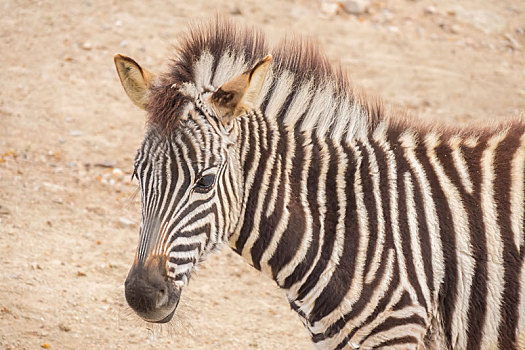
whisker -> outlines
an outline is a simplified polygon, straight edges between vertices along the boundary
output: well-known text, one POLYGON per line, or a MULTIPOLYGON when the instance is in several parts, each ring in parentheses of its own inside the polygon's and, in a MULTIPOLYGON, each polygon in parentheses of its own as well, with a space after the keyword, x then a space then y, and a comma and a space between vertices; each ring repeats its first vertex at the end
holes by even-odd
POLYGON ((140 192, 140 188, 137 184, 136 186, 132 193, 127 196, 126 195, 124 208, 126 209, 130 209, 135 202, 138 194, 140 192))

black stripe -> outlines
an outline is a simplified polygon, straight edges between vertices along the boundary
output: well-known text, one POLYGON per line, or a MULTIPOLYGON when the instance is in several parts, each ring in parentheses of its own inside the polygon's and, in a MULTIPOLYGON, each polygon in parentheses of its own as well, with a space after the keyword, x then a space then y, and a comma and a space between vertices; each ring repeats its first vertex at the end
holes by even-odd
POLYGON ((402 295, 398 302, 391 308, 394 310, 400 310, 408 306, 410 306, 414 304, 411 298, 409 293, 406 290, 402 295))
MULTIPOLYGON (((392 279, 385 294, 377 304, 374 310, 370 316, 360 325, 356 325, 351 331, 335 349, 342 349, 362 326, 368 324, 377 318, 378 315, 385 310, 392 297, 393 294, 399 283, 399 270, 397 262, 394 262, 393 267, 394 269, 392 279)), ((347 321, 357 316, 361 312, 354 309, 351 312, 345 315, 339 320, 336 322, 339 323, 342 319, 344 322, 337 332, 344 327, 347 321)), ((330 327, 329 331, 325 332, 325 335, 330 337, 336 335, 335 328, 330 327)), ((371 292, 367 297, 368 299, 371 295, 371 292)), ((382 264, 383 266, 387 264, 382 264)))
MULTIPOLYGON (((369 227, 370 232, 368 245, 366 255, 364 274, 366 276, 368 272, 375 254, 378 248, 378 242, 377 242, 379 231, 379 221, 377 208, 374 207, 369 213, 369 227), (371 218, 375 216, 375 222, 371 218)), ((382 191, 389 188, 387 172, 388 170, 385 165, 386 163, 383 150, 379 146, 372 142, 370 144, 373 152, 376 158, 376 162, 378 166, 379 186, 380 195, 379 196, 381 202, 385 201, 382 191)), ((369 184, 370 188, 370 193, 365 193, 365 198, 368 198, 374 191, 373 182, 370 178, 371 183, 369 184)), ((369 200, 373 200, 374 204, 383 206, 382 203, 376 203, 375 197, 369 200)), ((383 217, 384 224, 386 229, 386 223, 383 217)), ((369 180, 364 180, 364 185, 369 180)), ((387 190, 385 194, 389 194, 387 190)))
MULTIPOLYGON (((314 285, 317 285, 321 273, 325 271, 327 265, 333 253, 334 244, 336 240, 336 227, 338 220, 338 209, 337 192, 336 190, 337 186, 336 179, 338 158, 332 143, 327 143, 327 146, 324 150, 325 152, 323 156, 328 159, 328 170, 326 175, 325 192, 326 209, 324 221, 324 236, 321 256, 314 269, 308 279, 315 279, 314 285)), ((316 322, 321 318, 318 316, 324 313, 323 299, 325 301, 325 293, 321 293, 314 306, 312 312, 309 317, 310 322, 316 322)), ((306 282, 301 288, 303 288, 310 283, 306 282)), ((305 291, 300 290, 300 293, 305 291)))
MULTIPOLYGON (((360 235, 358 223, 357 203, 354 190, 355 176, 356 172, 361 171, 361 178, 367 172, 368 166, 365 158, 360 169, 356 168, 355 159, 357 156, 351 148, 345 146, 343 151, 348 156, 348 166, 343 171, 345 183, 338 186, 344 186, 346 202, 346 211, 344 219, 344 239, 343 249, 339 263, 326 287, 316 301, 312 314, 315 315, 315 320, 322 319, 340 305, 349 289, 354 278, 360 235)), ((337 200, 337 192, 333 193, 327 192, 327 199, 331 196, 337 200)), ((366 192, 366 187, 362 189, 366 192)), ((336 191, 335 185, 333 190, 336 191)))
POLYGON ((433 252, 431 243, 431 239, 425 210, 424 197, 419 181, 412 169, 410 172, 412 180, 413 188, 414 202, 416 213, 416 217, 418 229, 418 233, 422 257, 423 258, 424 270, 427 282, 427 287, 430 292, 431 298, 433 298, 434 292, 434 273, 432 263, 433 252))
MULTIPOLYGON (((368 245, 366 249, 365 266, 363 270, 364 276, 366 276, 367 266, 370 266, 374 255, 378 250, 379 220, 377 206, 381 204, 376 201, 376 192, 374 186, 375 180, 372 178, 377 175, 380 182, 381 174, 378 167, 378 174, 373 174, 372 164, 370 159, 375 155, 374 149, 370 146, 370 150, 366 147, 360 147, 362 156, 361 175, 361 180, 363 191, 363 200, 366 208, 368 219, 368 245)), ((356 237, 356 248, 357 246, 359 237, 356 237)), ((344 226, 348 227, 348 223, 344 226)))
POLYGON ((436 173, 428 158, 426 145, 423 142, 416 147, 416 156, 424 170, 430 186, 437 214, 444 259, 444 279, 439 294, 446 339, 450 342, 452 333, 451 327, 452 321, 452 317, 457 297, 457 288, 458 278, 455 235, 451 211, 448 203, 448 199, 442 189, 436 173))
MULTIPOLYGON (((283 287, 287 289, 304 277, 308 270, 313 264, 319 243, 319 237, 313 232, 317 231, 312 226, 312 236, 307 248, 305 256, 290 275, 284 281, 283 287)), ((297 174, 297 179, 292 173, 292 179, 295 179, 296 183, 292 185, 292 193, 295 187, 297 188, 297 196, 300 197, 300 193, 304 190, 307 192, 306 184, 302 184, 302 174, 305 166, 304 161, 304 148, 306 147, 303 135, 298 130, 295 134, 296 146, 300 155, 294 158, 294 162, 296 162, 301 159, 300 163, 294 163, 294 166, 298 169, 297 174)), ((302 215, 304 222, 302 228, 306 227, 306 214, 301 207, 300 213, 294 213, 290 215, 302 215)), ((301 203, 299 199, 297 203, 301 203)))
MULTIPOLYGON (((305 255, 301 262, 297 265, 292 273, 284 280, 283 288, 289 288, 295 283, 304 277, 314 262, 319 245, 319 228, 313 227, 313 219, 312 221, 312 236, 305 255)), ((300 152, 302 156, 294 158, 294 162, 292 166, 300 170, 297 175, 297 194, 301 193, 303 189, 307 184, 300 183, 305 164, 304 155, 304 150, 308 145, 302 132, 298 123, 295 123, 294 133, 296 152, 300 152), (297 162, 298 159, 302 159, 301 162, 297 162)), ((279 114, 279 119, 283 119, 288 111, 288 109, 294 99, 295 94, 291 93, 287 98, 279 114)), ((308 209, 311 210, 312 205, 317 205, 311 202, 308 195, 308 188, 305 188, 306 192, 308 209)), ((310 109, 311 101, 310 102, 303 115, 310 109)), ((306 220, 306 214, 302 209, 304 220, 306 220)), ((297 195, 298 199, 298 203, 300 203, 300 195, 297 195)), ((306 221, 302 227, 306 227, 306 221)), ((308 173, 306 180, 308 183, 308 173)), ((281 129, 280 128, 281 132, 286 132, 281 129)), ((289 215, 295 215, 293 212, 289 215)), ((293 175, 291 179, 295 179, 293 175)))
POLYGON ((386 349, 395 345, 408 344, 419 344, 419 340, 416 337, 412 336, 401 336, 391 339, 387 340, 374 347, 374 349, 386 349))
POLYGON ((395 158, 397 165, 397 182, 398 204, 397 210, 399 214, 398 219, 398 226, 401 241, 402 251, 404 258, 407 271, 407 278, 417 294, 417 303, 422 306, 427 310, 429 309, 423 294, 422 288, 426 288, 426 286, 420 286, 417 276, 416 268, 414 264, 414 258, 411 245, 411 237, 409 225, 409 221, 414 219, 408 217, 407 204, 407 192, 405 185, 404 177, 405 173, 409 173, 411 177, 412 182, 414 182, 409 165, 405 158, 403 151, 400 147, 393 147, 395 158))
MULTIPOLYGON (((295 151, 292 159, 291 172, 289 178, 289 186, 290 200, 287 208, 290 213, 286 230, 283 233, 276 250, 269 262, 275 279, 280 270, 293 259, 300 246, 305 234, 304 229, 306 224, 305 213, 301 203, 301 175, 304 164, 304 151, 300 136, 296 136, 291 140, 295 145, 295 151)), ((295 280, 287 279, 288 283, 285 283, 280 287, 288 289, 295 280)))
POLYGON ((191 183, 191 173, 189 170, 189 164, 185 165, 186 161, 184 158, 184 154, 181 149, 188 149, 184 145, 177 142, 174 139, 173 142, 178 146, 179 151, 178 155, 175 151, 175 147, 172 148, 173 154, 172 156, 179 160, 181 163, 182 174, 178 174, 177 163, 173 161, 173 166, 174 170, 173 171, 177 174, 177 178, 172 180, 177 181, 182 178, 182 182, 176 194, 174 194, 176 199, 182 199, 191 183))
POLYGON ((182 258, 170 257, 169 260, 169 262, 177 265, 182 265, 195 262, 195 258, 182 258))
MULTIPOLYGON (((166 215, 171 209, 169 205, 170 200, 175 187, 176 183, 177 176, 172 176, 169 188, 167 186, 167 175, 168 159, 166 155, 163 160, 162 168, 161 185, 161 189, 158 195, 162 194, 163 200, 165 204, 163 209, 159 216, 160 220, 166 219, 170 219, 166 215)), ((177 171, 173 172, 173 164, 177 158, 173 157, 173 152, 171 144, 167 142, 167 147, 169 150, 169 158, 171 161, 171 171, 172 175, 177 174, 177 171)))
POLYGON ((178 245, 173 247, 173 248, 169 251, 174 253, 181 252, 186 252, 201 248, 201 245, 198 243, 190 243, 192 244, 182 245, 178 245))
POLYGON ((519 313, 520 269, 520 261, 519 254, 514 242, 511 220, 511 193, 512 173, 511 175, 513 157, 520 146, 520 135, 515 132, 511 132, 497 147, 494 157, 494 193, 498 216, 497 220, 503 242, 504 274, 504 289, 501 298, 502 302, 500 327, 499 332, 499 347, 502 349, 512 349, 517 347, 516 336, 516 330, 518 327, 519 313))
POLYGON ((461 147, 466 161, 473 186, 473 195, 465 197, 465 207, 468 213, 473 255, 476 261, 469 303, 468 318, 467 349, 478 349, 483 337, 483 329, 486 311, 487 283, 487 261, 486 234, 483 219, 483 213, 480 206, 481 200, 481 185, 482 179, 481 160, 482 154, 486 146, 486 142, 480 142, 475 148, 461 147))
POLYGON ((384 332, 396 327, 405 325, 409 324, 421 326, 422 330, 426 328, 426 321, 421 317, 415 314, 404 318, 400 318, 391 316, 386 318, 383 322, 376 327, 363 339, 363 343, 368 339, 373 336, 379 333, 384 332))
MULTIPOLYGON (((251 188, 245 188, 245 191, 250 191, 247 200, 243 224, 238 238, 235 244, 235 251, 241 255, 245 244, 253 230, 253 222, 255 210, 257 205, 258 191, 260 187, 262 179, 263 168, 261 164, 265 164, 264 160, 267 160, 267 156, 262 155, 256 170, 254 181, 251 188)), ((250 118, 251 128, 250 137, 248 153, 243 168, 243 174, 247 175, 255 161, 255 155, 256 143, 258 143, 257 137, 253 131, 255 128, 260 129, 257 124, 259 121, 255 118, 250 118)))
MULTIPOLYGON (((269 216, 264 219, 261 219, 259 226, 259 235, 253 245, 251 252, 253 265, 257 270, 261 270, 260 261, 264 252, 270 243, 275 233, 275 230, 284 206, 284 197, 282 194, 284 190, 284 182, 279 180, 278 180, 283 173, 284 162, 278 152, 274 163, 270 178, 270 186, 278 186, 277 195, 278 197, 275 202, 274 212, 269 216), (281 171, 277 172, 278 163, 281 165, 281 171)), ((263 215, 266 215, 269 205, 269 203, 272 199, 272 194, 273 189, 269 186, 263 206, 263 215)), ((283 141, 280 137, 277 144, 278 151, 283 149, 283 141)))
MULTIPOLYGON (((394 241, 392 229, 391 209, 390 204, 391 197, 390 190, 389 168, 386 153, 381 147, 374 142, 370 143, 376 156, 380 177, 380 190, 381 194, 380 197, 382 201, 382 207, 384 222, 384 245, 383 249, 387 249, 394 246, 394 241)), ((377 249, 371 247, 372 242, 369 242, 369 245, 367 255, 367 260, 366 267, 371 266, 370 264, 377 249)), ((371 268, 365 268, 364 275, 366 276, 371 268)), ((376 274, 375 279, 379 279, 382 275, 376 274)), ((376 283, 375 280, 372 284, 376 283)))
MULTIPOLYGON (((311 140, 312 144, 311 161, 308 171, 307 186, 307 195, 312 221, 313 235, 318 238, 318 245, 315 253, 318 253, 324 243, 319 241, 320 233, 320 213, 318 193, 319 185, 321 157, 320 150, 320 146, 316 137, 314 135, 311 140)), ((304 299, 311 289, 315 287, 322 269, 316 265, 304 283, 299 289, 298 294, 298 300, 304 299)))
MULTIPOLYGON (((268 187, 264 194, 265 196, 262 208, 261 219, 258 230, 259 235, 253 245, 251 251, 253 266, 260 270, 260 261, 264 253, 271 241, 275 232, 276 227, 282 215, 284 204, 284 198, 283 194, 285 190, 284 186, 285 184, 284 179, 286 174, 284 170, 287 150, 286 137, 288 133, 280 122, 278 125, 277 135, 273 132, 268 134, 267 142, 268 146, 268 151, 275 148, 275 158, 272 169, 268 169, 270 176, 268 187), (278 198, 276 199, 273 213, 268 217, 266 214, 268 210, 269 204, 272 200, 273 190, 277 185, 278 188, 276 193, 278 198), (277 169, 280 164, 281 172, 277 174, 277 169), (276 180, 281 176, 279 181, 276 180)), ((293 98, 293 94, 290 94, 286 99, 277 115, 285 114, 293 98)), ((274 130, 268 125, 268 130, 274 130)))
POLYGON ((238 152, 241 163, 245 161, 242 159, 242 155, 243 155, 245 150, 250 148, 250 144, 249 140, 251 136, 249 131, 250 129, 249 125, 250 121, 249 117, 242 117, 244 118, 239 118, 240 122, 238 123, 240 124, 238 142, 237 141, 238 148, 238 152))

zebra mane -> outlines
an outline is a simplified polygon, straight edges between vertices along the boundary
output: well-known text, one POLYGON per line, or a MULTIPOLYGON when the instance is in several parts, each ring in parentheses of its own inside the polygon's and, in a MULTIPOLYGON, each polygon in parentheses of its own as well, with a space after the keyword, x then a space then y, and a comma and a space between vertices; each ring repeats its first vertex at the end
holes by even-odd
POLYGON ((307 130, 315 130, 320 135, 329 135, 335 138, 353 138, 366 135, 381 118, 382 110, 380 100, 367 98, 353 89, 346 74, 340 65, 332 65, 326 56, 321 53, 318 46, 307 40, 292 38, 285 39, 272 50, 268 49, 265 38, 261 32, 252 28, 238 26, 224 19, 216 19, 212 21, 192 26, 183 36, 168 73, 162 75, 152 89, 148 108, 151 122, 165 129, 170 129, 175 125, 190 97, 179 89, 172 87, 187 86, 199 93, 213 91, 232 78, 252 67, 267 54, 271 53, 273 57, 271 67, 264 84, 259 102, 263 113, 270 118, 274 118, 285 126, 307 130))

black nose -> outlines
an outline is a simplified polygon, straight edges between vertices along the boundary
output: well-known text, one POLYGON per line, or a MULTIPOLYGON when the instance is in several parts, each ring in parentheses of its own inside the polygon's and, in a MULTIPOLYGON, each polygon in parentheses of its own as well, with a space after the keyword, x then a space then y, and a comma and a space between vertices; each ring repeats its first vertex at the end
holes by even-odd
POLYGON ((137 264, 132 267, 125 282, 125 297, 130 307, 143 319, 150 322, 158 322, 162 323, 170 321, 177 306, 180 295, 180 291, 172 286, 174 285, 168 281, 165 271, 164 264, 158 261, 151 260, 143 264, 137 264))

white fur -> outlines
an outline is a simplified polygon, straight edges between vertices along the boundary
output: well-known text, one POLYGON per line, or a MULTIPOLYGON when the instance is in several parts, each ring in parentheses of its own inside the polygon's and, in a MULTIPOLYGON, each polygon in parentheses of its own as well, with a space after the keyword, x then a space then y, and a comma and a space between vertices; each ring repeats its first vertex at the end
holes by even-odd
POLYGON ((497 210, 495 200, 494 185, 494 160, 495 150, 499 144, 505 137, 506 133, 502 132, 492 137, 488 142, 488 147, 484 151, 481 160, 482 183, 481 184, 481 206, 483 214, 483 221, 485 226, 487 254, 487 306, 486 314, 483 330, 483 336, 481 345, 481 349, 493 349, 497 348, 498 332, 501 320, 501 311, 502 297, 504 286, 504 272, 503 247, 500 229, 497 224, 497 210))
POLYGON ((435 139, 434 135, 430 135, 427 145, 427 156, 437 176, 440 186, 448 200, 452 217, 456 244, 455 248, 457 265, 457 297, 453 311, 452 322, 451 328, 452 332, 451 342, 453 346, 459 349, 465 349, 467 345, 468 338, 467 338, 468 324, 465 322, 468 318, 470 295, 474 272, 475 262, 470 241, 470 232, 469 228, 468 215, 464 207, 458 190, 447 176, 444 168, 437 157, 435 149, 439 144, 439 141, 435 139))

